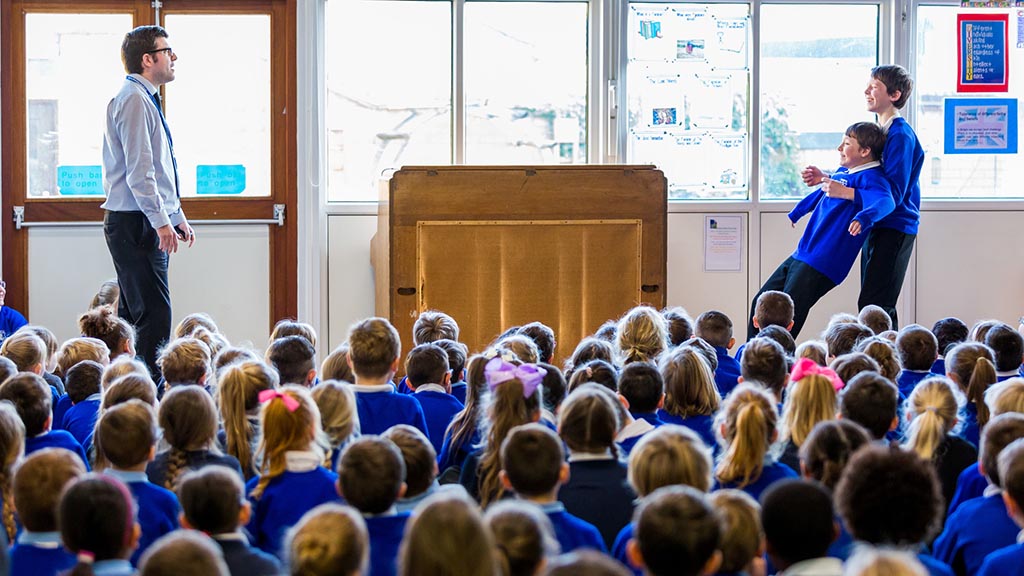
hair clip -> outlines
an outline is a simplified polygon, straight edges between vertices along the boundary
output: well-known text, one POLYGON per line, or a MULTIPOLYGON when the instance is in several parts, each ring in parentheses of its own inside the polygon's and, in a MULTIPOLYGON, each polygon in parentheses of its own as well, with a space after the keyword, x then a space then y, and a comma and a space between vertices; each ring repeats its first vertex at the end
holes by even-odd
POLYGON ((271 389, 259 392, 258 399, 260 403, 268 403, 276 398, 280 398, 289 412, 294 412, 299 408, 300 404, 298 400, 287 394, 275 389, 271 389))
POLYGON ((796 363, 791 373, 790 378, 790 382, 796 382, 808 376, 815 375, 819 375, 824 377, 830 381, 836 392, 840 391, 845 385, 842 380, 835 371, 829 368, 820 366, 812 360, 808 358, 801 358, 796 363))
POLYGON ((85 550, 80 550, 77 554, 76 558, 79 563, 90 565, 94 563, 95 556, 92 552, 85 550))
POLYGON ((524 398, 532 396, 546 374, 546 370, 533 364, 525 364, 521 366, 516 366, 506 361, 502 358, 495 357, 488 362, 484 369, 485 379, 492 393, 500 383, 515 379, 522 383, 524 390, 524 398))

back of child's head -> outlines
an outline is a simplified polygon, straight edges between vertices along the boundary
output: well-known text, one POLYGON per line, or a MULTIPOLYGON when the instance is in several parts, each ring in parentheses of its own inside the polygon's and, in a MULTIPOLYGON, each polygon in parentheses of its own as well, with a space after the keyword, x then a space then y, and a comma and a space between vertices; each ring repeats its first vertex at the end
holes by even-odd
POLYGON ((315 372, 315 348, 305 337, 297 335, 290 335, 273 340, 266 352, 266 362, 278 372, 281 383, 305 386, 310 386, 311 382, 309 377, 311 372, 315 372))
POLYGON ((252 348, 237 346, 229 346, 220 350, 214 357, 213 365, 215 373, 219 374, 221 370, 233 363, 248 361, 262 361, 262 359, 252 348))
POLYGON ((1002 479, 999 473, 999 455, 1007 446, 1016 440, 1024 437, 1024 414, 1008 413, 994 417, 982 431, 979 454, 981 470, 993 485, 999 488, 1003 487, 1002 479))
POLYGON ((540 322, 531 322, 519 328, 517 334, 528 337, 534 342, 538 349, 540 362, 548 363, 553 360, 556 344, 555 333, 551 328, 540 322))
POLYGON ((421 495, 431 487, 437 475, 437 454, 430 441, 421 431, 412 426, 404 424, 400 424, 391 427, 380 436, 390 441, 398 448, 404 461, 406 473, 405 482, 407 487, 403 498, 411 498, 421 495))
POLYGON ((593 334, 592 337, 602 340, 614 345, 617 335, 618 320, 610 319, 601 324, 593 334))
POLYGON ((762 472, 765 460, 777 436, 778 413, 775 400, 761 387, 744 383, 735 388, 726 399, 722 409, 715 417, 714 428, 721 436, 723 452, 714 473, 720 483, 735 483, 741 488, 757 480, 762 472))
POLYGON ((97 292, 92 299, 89 307, 92 308, 105 305, 110 305, 116 310, 120 294, 120 288, 116 279, 111 279, 103 282, 97 292))
POLYGON ((692 337, 694 333, 693 321, 685 309, 680 306, 663 309, 662 313, 667 325, 670 345, 674 347, 692 337))
POLYGON ((977 410, 977 421, 980 428, 988 422, 989 412, 984 402, 984 396, 989 387, 997 382, 994 354, 988 346, 977 342, 966 342, 956 346, 946 354, 945 363, 947 375, 952 379, 966 398, 967 402, 973 404, 977 410))
POLYGON ((763 329, 769 326, 778 326, 788 330, 794 320, 794 304, 790 295, 784 292, 772 290, 760 294, 755 303, 754 318, 759 329, 763 329))
POLYGON ((740 360, 741 374, 745 382, 756 382, 770 390, 780 399, 788 379, 788 364, 785 351, 778 343, 771 339, 758 337, 753 339, 746 344, 740 360))
POLYGON ((239 528, 240 514, 245 503, 245 489, 237 473, 223 466, 213 465, 185 474, 178 483, 177 496, 184 516, 189 527, 211 535, 233 533, 239 528))
POLYGON ((901 94, 893 103, 894 107, 901 110, 909 100, 911 94, 913 89, 913 79, 907 70, 903 66, 890 64, 877 66, 871 69, 871 78, 879 81, 885 86, 889 96, 894 96, 897 91, 901 94))
POLYGON ((661 487, 676 484, 691 486, 706 493, 712 485, 712 465, 711 450, 694 431, 682 426, 666 424, 643 435, 630 453, 628 468, 628 481, 638 495, 642 497, 661 487))
POLYGON ((516 493, 524 497, 537 497, 547 495, 559 485, 565 459, 561 441, 557 435, 547 427, 540 424, 525 424, 514 428, 508 434, 501 446, 500 455, 503 475, 516 493))
POLYGON ((991 319, 977 321, 971 328, 968 337, 968 341, 980 343, 984 343, 987 337, 988 332, 994 327, 1001 323, 1000 320, 992 319, 991 319))
POLYGON ((0 402, 0 499, 2 499, 2 522, 9 542, 13 542, 16 535, 16 524, 14 519, 13 492, 12 488, 15 463, 21 459, 24 451, 25 433, 24 426, 13 405, 8 402, 0 402))
POLYGON ((105 392, 113 381, 127 374, 136 374, 143 375, 151 379, 149 371, 145 364, 133 358, 122 355, 105 367, 101 381, 101 388, 105 392))
POLYGON ((158 422, 162 432, 162 438, 170 448, 170 455, 165 480, 165 488, 173 489, 180 474, 185 472, 187 452, 213 449, 216 437, 218 416, 212 397, 203 388, 196 386, 179 386, 168 391, 160 402, 158 414, 158 422))
POLYGON ((836 535, 832 498, 829 492, 815 482, 799 479, 785 479, 775 483, 764 492, 761 499, 761 517, 769 556, 776 566, 784 569, 796 563, 825 556, 836 535))
POLYGON ((1024 378, 1014 377, 993 385, 985 393, 985 403, 989 410, 992 417, 1005 413, 1011 412, 1024 413, 1024 378))
POLYGON ((566 399, 559 414, 558 425, 558 432, 571 453, 588 454, 602 454, 609 452, 614 456, 619 455, 615 439, 621 427, 618 411, 613 401, 599 391, 596 384, 587 384, 573 391, 566 399))
POLYGON ((560 555, 548 562, 545 576, 575 576, 583 573, 589 576, 628 576, 633 573, 622 564, 606 554, 590 549, 578 549, 572 552, 560 555))
POLYGON ((861 373, 849 380, 840 394, 839 403, 839 413, 842 418, 850 420, 866 428, 872 435, 874 439, 881 439, 888 433, 897 414, 899 395, 898 389, 893 383, 876 372, 867 371, 861 373))
POLYGON ((271 345, 275 341, 279 339, 291 336, 299 336, 305 338, 314 348, 317 343, 317 335, 313 326, 307 323, 288 319, 283 319, 277 322, 271 333, 270 338, 271 345))
POLYGON ((619 378, 618 391, 629 404, 629 409, 635 413, 652 413, 657 410, 665 394, 664 378, 659 370, 653 363, 645 362, 635 362, 623 368, 619 378))
POLYGON ((174 339, 162 349, 158 362, 167 386, 183 384, 203 384, 208 376, 212 371, 212 357, 209 347, 198 339, 190 337, 174 339))
POLYGON ((868 546, 857 548, 845 564, 843 576, 928 576, 928 572, 913 552, 888 549, 875 548, 868 546))
POLYGON ((413 325, 413 345, 434 342, 441 339, 447 339, 458 341, 460 333, 458 323, 449 315, 443 312, 434 310, 428 310, 420 313, 413 325))
POLYGON ((259 414, 260 440, 257 449, 256 461, 260 463, 260 479, 250 494, 254 498, 259 500, 269 482, 284 473, 286 469, 286 453, 290 451, 310 451, 323 434, 319 411, 307 388, 294 385, 288 385, 278 389, 261 392, 261 405, 259 414))
POLYGON ((843 322, 834 324, 827 328, 823 336, 828 348, 828 353, 830 358, 835 358, 854 351, 858 342, 864 339, 872 337, 874 334, 870 329, 858 323, 849 323, 843 322))
POLYGON ((861 448, 871 444, 872 438, 865 428, 850 420, 838 419, 819 422, 812 430, 800 447, 800 459, 804 476, 816 480, 829 490, 834 490, 844 470, 852 456, 861 448))
POLYGON ((957 318, 953 317, 948 317, 939 320, 934 324, 931 331, 937 340, 938 353, 943 356, 954 346, 967 340, 969 333, 969 328, 964 322, 957 318))
POLYGON ((848 384, 854 377, 863 372, 873 372, 881 375, 881 367, 875 359, 862 352, 852 352, 833 359, 829 365, 837 374, 843 382, 848 384))
POLYGON ((678 346, 661 357, 660 370, 664 383, 665 396, 664 409, 670 414, 684 418, 697 415, 710 416, 717 411, 721 403, 721 397, 715 384, 712 370, 705 360, 704 356, 693 347, 678 346))
POLYGON ((0 383, 1 383, 12 376, 18 373, 18 370, 16 364, 8 358, 4 356, 0 356, 0 383))
POLYGON ((570 358, 566 362, 566 368, 565 375, 567 379, 571 377, 572 373, 578 365, 580 366, 591 360, 598 359, 611 363, 614 355, 612 344, 608 341, 594 337, 586 337, 580 341, 570 358))
POLYGON ((434 576, 498 576, 497 556, 492 535, 485 524, 476 504, 464 496, 448 495, 439 495, 426 500, 408 522, 398 557, 398 575, 403 576, 418 576, 428 574, 434 576))
POLYGON ((221 351, 230 347, 230 342, 221 334, 216 332, 212 332, 202 327, 198 327, 192 332, 191 337, 203 342, 210 349, 211 363, 211 367, 213 364, 213 360, 217 358, 221 351))
MULTIPOLYGON (((568 387, 568 383, 562 371, 552 364, 542 363, 536 364, 546 372, 541 383, 542 393, 542 407, 553 414, 556 413, 567 395, 568 387)), ((453 370, 453 381, 456 376, 453 370)))
POLYGON ((665 318, 656 310, 647 306, 637 306, 626 313, 618 322, 616 332, 616 345, 621 364, 625 365, 637 361, 655 361, 668 345, 668 332, 665 318))
POLYGON ((3 510, 4 522, 10 537, 10 530, 13 526, 15 509, 23 529, 31 532, 55 532, 58 528, 58 507, 62 491, 69 482, 86 474, 85 466, 79 457, 70 451, 59 448, 45 448, 32 453, 20 464, 15 472, 12 480, 6 480, 6 486, 3 510))
POLYGON ((134 350, 135 331, 131 324, 119 317, 114 309, 109 306, 102 306, 90 310, 80 316, 78 321, 80 331, 83 336, 95 338, 104 342, 110 352, 111 358, 119 356, 130 350, 134 350))
POLYGON ((31 331, 23 331, 19 330, 6 338, 0 346, 0 354, 14 362, 18 371, 35 371, 42 372, 47 356, 46 346, 43 340, 31 331))
POLYGON ((534 364, 540 361, 540 352, 533 340, 527 337, 513 332, 513 333, 502 337, 497 340, 494 346, 499 350, 511 351, 517 357, 524 362, 534 364))
POLYGON ((73 404, 81 402, 90 396, 101 392, 101 382, 104 370, 104 366, 97 362, 90 360, 84 360, 68 369, 64 379, 67 393, 73 404))
POLYGON ((19 331, 24 331, 31 332, 38 336, 44 342, 46 349, 46 360, 44 366, 44 371, 52 372, 56 367, 59 343, 54 333, 49 329, 44 326, 28 324, 20 328, 19 331))
POLYGON ((793 371, 794 377, 801 377, 789 384, 784 403, 780 428, 783 441, 790 441, 798 447, 802 445, 816 424, 835 418, 838 406, 837 390, 834 380, 822 372, 828 370, 819 368, 809 360, 802 360, 793 371))
POLYGON ((338 467, 338 487, 345 501, 364 514, 381 514, 390 509, 401 496, 406 476, 405 463, 401 452, 395 444, 386 438, 371 435, 358 438, 348 445, 341 454, 338 467))
POLYGON ((859 323, 871 329, 876 336, 892 329, 892 319, 884 309, 879 306, 873 304, 869 304, 860 310, 858 317, 859 323))
POLYGON ((158 441, 156 417, 152 407, 139 400, 130 400, 122 404, 109 408, 100 416, 96 428, 97 446, 101 449, 105 460, 116 468, 128 469, 148 461, 152 450, 158 441))
POLYGON ((293 576, 347 576, 364 573, 369 560, 369 538, 365 521, 353 508, 332 503, 326 503, 309 510, 288 533, 286 550, 290 569, 289 574, 293 576))
POLYGON ((321 425, 330 442, 333 447, 339 447, 346 443, 353 435, 359 433, 359 419, 356 404, 355 395, 350 386, 337 381, 327 380, 312 389, 311 395, 320 413, 321 425))
POLYGON ((52 404, 52 394, 49 386, 42 377, 30 372, 20 372, 5 380, 0 386, 0 401, 7 400, 13 404, 24 425, 26 438, 32 438, 48 431, 46 424, 51 416, 52 404))
POLYGON ((917 371, 925 371, 930 370, 932 365, 938 357, 938 342, 934 334, 919 324, 911 324, 901 329, 896 343, 903 369, 917 371))
POLYGON ((876 361, 880 368, 880 374, 885 377, 893 381, 897 379, 902 368, 899 358, 899 354, 895 345, 892 341, 878 336, 874 336, 860 341, 857 346, 856 350, 867 355, 876 361))
POLYGON ((829 320, 826 326, 826 330, 837 324, 859 324, 859 320, 857 316, 846 312, 841 312, 832 315, 829 320))
POLYGON ((712 506, 717 513, 722 537, 720 548, 722 555, 722 563, 719 573, 745 573, 754 559, 760 555, 764 536, 761 524, 761 507, 751 496, 740 490, 724 489, 712 493, 709 499, 712 506))
POLYGON ((349 349, 349 362, 357 378, 369 378, 374 379, 388 376, 395 361, 399 358, 401 349, 401 341, 397 330, 384 318, 375 317, 363 320, 352 325, 349 329, 348 335, 349 349))
POLYGON ((557 555, 559 545, 555 537, 550 519, 538 507, 519 501, 507 500, 493 504, 484 513, 484 520, 494 540, 502 567, 502 573, 508 576, 534 576, 538 573, 547 556, 557 555))
POLYGON ((918 454, 921 458, 928 459, 936 457, 938 450, 956 423, 961 406, 960 398, 952 382, 942 377, 933 377, 920 382, 914 389, 905 404, 908 417, 904 446, 918 454))
POLYGON ((65 548, 78 557, 78 562, 67 575, 72 576, 92 574, 92 562, 129 558, 136 544, 135 514, 132 496, 127 487, 119 480, 112 476, 92 473, 83 475, 78 479, 65 485, 58 506, 57 517, 61 540, 65 548))
POLYGON ((633 549, 635 558, 637 551, 647 574, 654 576, 695 576, 716 571, 720 557, 721 531, 718 519, 705 494, 689 486, 669 486, 660 488, 642 500, 634 514, 635 531, 633 549))
POLYGON ((702 355, 714 374, 718 367, 717 353, 711 344, 699 337, 695 336, 680 344, 677 348, 692 348, 702 355))
POLYGON ((1000 323, 989 330, 985 339, 985 344, 993 350, 996 370, 1001 372, 1018 371, 1024 361, 1024 337, 1009 325, 1000 323))
POLYGON ((254 456, 252 452, 252 442, 255 432, 250 422, 250 417, 256 416, 259 406, 259 396, 263 391, 275 389, 278 384, 278 374, 264 363, 257 361, 244 361, 226 366, 219 374, 217 394, 222 425, 225 435, 225 451, 237 459, 244 470, 254 471, 254 456))
POLYGON ((331 352, 323 361, 320 368, 320 376, 322 380, 333 380, 352 383, 354 382, 354 375, 349 364, 349 347, 347 343, 342 343, 331 352))
POLYGON ((176 327, 174 331, 174 339, 190 336, 196 328, 202 327, 212 332, 219 332, 218 326, 210 315, 202 312, 198 312, 187 315, 183 318, 176 327))
POLYGON ((155 408, 157 404, 157 393, 156 386, 148 375, 131 373, 120 377, 111 382, 102 395, 101 404, 101 410, 105 410, 115 405, 134 399, 138 399, 155 408))
POLYGON ((618 385, 619 373, 615 366, 603 360, 595 359, 587 362, 577 367, 573 372, 567 384, 567 392, 571 395, 572 392, 582 385, 588 383, 594 383, 599 384, 613 391, 617 391, 618 385))
POLYGON ((200 532, 183 530, 178 530, 167 534, 153 542, 140 559, 138 576, 173 576, 181 574, 201 574, 205 576, 231 576, 221 547, 209 536, 200 532))
POLYGON ((797 360, 801 358, 809 358, 819 365, 824 366, 828 364, 827 357, 828 352, 826 346, 821 341, 813 340, 803 342, 797 348, 794 355, 797 360))
POLYGON ((701 314, 696 321, 695 334, 714 346, 723 348, 728 347, 733 338, 733 324, 730 318, 723 312, 716 310, 711 310, 701 314))
POLYGON ((84 360, 93 360, 105 366, 109 364, 110 358, 110 352, 106 345, 100 339, 85 337, 70 338, 62 344, 57 355, 56 375, 62 376, 74 365, 84 360))
POLYGON ((769 339, 773 340, 779 344, 786 354, 787 358, 794 356, 796 352, 796 343, 791 333, 784 328, 774 325, 763 328, 758 332, 757 337, 769 339))
POLYGON ((414 347, 407 355, 405 361, 405 367, 406 375, 409 385, 414 388, 427 384, 442 384, 444 377, 449 371, 448 356, 446 351, 438 345, 428 342, 414 347))
POLYGON ((871 155, 871 160, 880 161, 885 142, 885 134, 877 123, 873 122, 858 122, 849 126, 846 131, 845 135, 856 140, 861 148, 865 148, 870 149, 871 155))
POLYGON ((1001 451, 997 460, 998 472, 1005 495, 1014 501, 1018 507, 1024 507, 1024 439, 1017 439, 1009 444, 1001 451))

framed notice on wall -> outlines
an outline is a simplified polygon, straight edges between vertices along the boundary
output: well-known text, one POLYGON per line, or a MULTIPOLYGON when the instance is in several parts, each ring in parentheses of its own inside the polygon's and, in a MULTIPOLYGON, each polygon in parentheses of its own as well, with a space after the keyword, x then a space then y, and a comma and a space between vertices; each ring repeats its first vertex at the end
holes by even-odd
POLYGON ((957 92, 1007 92, 1009 67, 1008 50, 1009 13, 999 14, 957 14, 957 92))

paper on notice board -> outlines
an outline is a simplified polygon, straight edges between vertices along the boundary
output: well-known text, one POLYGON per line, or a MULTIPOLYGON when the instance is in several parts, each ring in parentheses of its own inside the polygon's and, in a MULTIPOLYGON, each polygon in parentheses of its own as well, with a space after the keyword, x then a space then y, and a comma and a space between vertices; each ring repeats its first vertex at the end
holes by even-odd
POLYGON ((738 215, 710 215, 705 217, 704 234, 704 271, 740 271, 742 267, 741 257, 742 217, 738 215))

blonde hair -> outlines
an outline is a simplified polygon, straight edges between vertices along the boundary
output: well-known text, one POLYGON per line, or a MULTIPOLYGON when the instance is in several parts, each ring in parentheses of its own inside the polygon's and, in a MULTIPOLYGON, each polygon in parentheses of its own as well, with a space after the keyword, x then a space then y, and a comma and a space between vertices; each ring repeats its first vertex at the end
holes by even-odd
POLYGON ((817 423, 834 419, 838 411, 838 400, 836 391, 829 379, 821 375, 808 375, 798 381, 791 383, 787 391, 780 426, 782 442, 790 440, 798 447, 802 445, 817 423))
POLYGON ((229 346, 221 349, 218 353, 214 355, 214 362, 213 360, 215 374, 227 366, 238 362, 249 361, 262 361, 262 358, 254 351, 250 348, 233 346, 229 346))
POLYGON ((876 361, 879 365, 881 375, 892 381, 896 381, 902 369, 899 354, 894 343, 887 339, 879 336, 876 336, 859 341, 855 347, 855 351, 864 353, 876 361))
POLYGON ((223 370, 220 375, 217 395, 222 423, 225 434, 225 452, 236 458, 247 477, 255 473, 256 469, 254 458, 253 441, 256 436, 256 432, 250 418, 258 413, 259 405, 259 395, 262 391, 276 388, 278 384, 278 374, 260 361, 246 361, 230 365, 223 370))
POLYGON ((206 344, 210 352, 211 364, 213 359, 217 357, 221 351, 229 347, 230 343, 221 333, 212 332, 202 327, 198 327, 192 332, 191 337, 196 339, 206 344))
POLYGON ((199 384, 205 382, 205 378, 211 373, 211 354, 210 349, 204 342, 192 337, 183 337, 172 341, 164 347, 157 362, 162 372, 167 386, 179 384, 199 384))
POLYGON ((44 365, 44 371, 52 372, 56 367, 58 346, 59 344, 53 332, 44 326, 34 325, 25 325, 18 330, 21 331, 28 331, 33 333, 39 337, 44 342, 46 349, 46 359, 44 365))
POLYGON ((961 407, 959 395, 956 393, 954 385, 948 378, 934 377, 925 380, 917 385, 906 402, 910 420, 903 447, 914 452, 922 458, 928 460, 932 459, 948 433, 952 431, 961 407))
POLYGON ((796 348, 795 355, 796 359, 809 358, 821 366, 827 365, 828 350, 823 342, 815 340, 810 340, 801 344, 796 348))
POLYGON ((289 319, 283 319, 276 323, 270 336, 270 344, 277 340, 289 336, 295 335, 303 337, 315 348, 317 343, 317 335, 314 328, 310 324, 289 319))
POLYGON ((632 309, 621 318, 617 325, 615 342, 620 360, 623 365, 638 361, 657 361, 658 356, 668 348, 668 334, 667 323, 663 315, 656 310, 646 306, 637 306, 632 309))
POLYGON ((365 572, 369 556, 369 537, 365 522, 360 514, 350 507, 328 502, 309 510, 288 533, 287 548, 291 576, 327 576, 361 574, 365 572))
POLYGON ((311 397, 308 389, 295 385, 287 385, 280 389, 280 393, 298 402, 298 406, 294 410, 290 410, 283 400, 276 398, 262 404, 260 412, 260 427, 262 432, 257 453, 261 456, 261 464, 259 481, 250 494, 256 501, 260 498, 270 481, 284 473, 286 468, 286 451, 307 451, 316 447, 316 442, 322 434, 319 412, 311 397))
POLYGON ((748 384, 741 384, 730 393, 725 401, 723 409, 715 416, 714 429, 717 435, 724 425, 724 434, 721 439, 723 448, 723 454, 715 470, 716 479, 722 484, 735 482, 739 488, 745 487, 758 479, 762 472, 765 458, 770 452, 776 432, 778 414, 774 399, 764 389, 748 384))
POLYGON ((163 483, 165 488, 172 490, 176 488, 178 478, 186 471, 187 461, 187 452, 198 450, 213 450, 217 429, 217 414, 212 397, 204 389, 194 386, 183 386, 170 389, 159 404, 158 421, 163 433, 163 438, 170 447, 167 469, 163 483))
POLYGON ((710 447, 706 446, 697 434, 688 428, 679 425, 665 424, 643 435, 630 453, 628 465, 628 482, 640 497, 646 496, 660 487, 677 484, 690 486, 706 493, 712 485, 712 461, 710 447))
POLYGON ((58 353, 57 374, 63 377, 71 367, 83 360, 93 360, 105 366, 109 365, 109 356, 110 352, 105 343, 98 339, 87 337, 70 338, 62 344, 58 353))
POLYGON ((321 367, 320 374, 323 380, 332 380, 350 382, 354 382, 354 375, 351 368, 348 363, 349 347, 347 343, 342 343, 331 352, 322 362, 321 367))
POLYGON ((157 539, 140 558, 138 576, 168 576, 174 574, 202 574, 206 576, 230 576, 221 547, 209 536, 201 532, 192 530, 176 530, 157 539))
POLYGON ((197 327, 202 327, 209 331, 219 333, 219 329, 211 316, 205 313, 200 312, 187 315, 179 322, 174 331, 174 339, 190 336, 197 327))
POLYGON ((478 473, 479 487, 479 497, 482 507, 486 508, 489 503, 502 497, 504 489, 499 480, 501 446, 508 434, 514 427, 532 422, 540 410, 540 388, 536 389, 532 395, 525 397, 523 384, 516 378, 499 383, 488 395, 487 420, 484 424, 489 428, 481 435, 487 439, 484 449, 481 455, 478 473))
POLYGON ((45 367, 47 351, 45 343, 41 338, 31 331, 18 331, 5 339, 0 347, 0 354, 14 362, 19 372, 31 371, 32 367, 39 365, 41 370, 45 367))
POLYGON ((14 542, 17 528, 15 520, 15 511, 13 489, 14 465, 21 457, 24 451, 25 427, 14 406, 9 402, 0 402, 0 494, 3 506, 2 522, 9 542, 14 542))
POLYGON ((138 399, 155 408, 157 404, 157 388, 148 374, 130 373, 113 380, 104 392, 101 399, 101 411, 132 399, 138 399))
POLYGON ((721 404, 722 400, 714 380, 712 370, 700 352, 692 347, 682 346, 674 349, 661 358, 660 368, 665 384, 664 410, 670 414, 684 418, 699 415, 710 416, 717 412, 721 404))
POLYGON ((125 375, 132 374, 136 374, 144 376, 152 382, 149 371, 145 364, 133 358, 123 355, 118 357, 105 368, 101 380, 101 390, 106 391, 114 381, 125 375))
POLYGON ((977 421, 979 428, 983 428, 989 419, 989 411, 984 401, 984 395, 988 388, 997 382, 997 377, 994 362, 994 354, 988 346, 975 342, 966 342, 957 345, 945 355, 945 363, 947 374, 951 376, 966 397, 967 402, 974 404, 977 410, 977 421))
POLYGON ((928 576, 928 572, 918 558, 908 551, 892 549, 881 549, 868 546, 864 546, 856 549, 855 553, 848 559, 843 572, 844 576, 928 576))
POLYGON ((534 341, 526 336, 515 334, 504 338, 495 344, 495 348, 499 350, 506 350, 511 352, 525 363, 535 363, 539 361, 539 350, 534 341))
MULTIPOLYGON (((341 383, 333 380, 327 380, 312 389, 311 396, 319 409, 323 430, 329 440, 332 449, 338 449, 345 445, 354 435, 358 435, 360 427, 355 395, 350 386, 341 383)), ((331 459, 331 454, 329 450, 324 462, 329 466, 331 459)))
POLYGON ((493 538, 475 504, 463 496, 438 495, 428 499, 409 521, 399 550, 398 563, 398 575, 403 576, 418 576, 428 574, 434 576, 499 576, 498 566, 493 538))
POLYGON ((760 506, 751 496, 740 490, 726 489, 713 492, 710 497, 710 503, 717 512, 722 538, 719 549, 722 553, 722 563, 718 572, 743 573, 761 550, 764 538, 760 517, 760 506))
POLYGON ((991 386, 984 395, 985 403, 993 417, 1009 412, 1024 413, 1024 378, 1014 377, 991 386))

